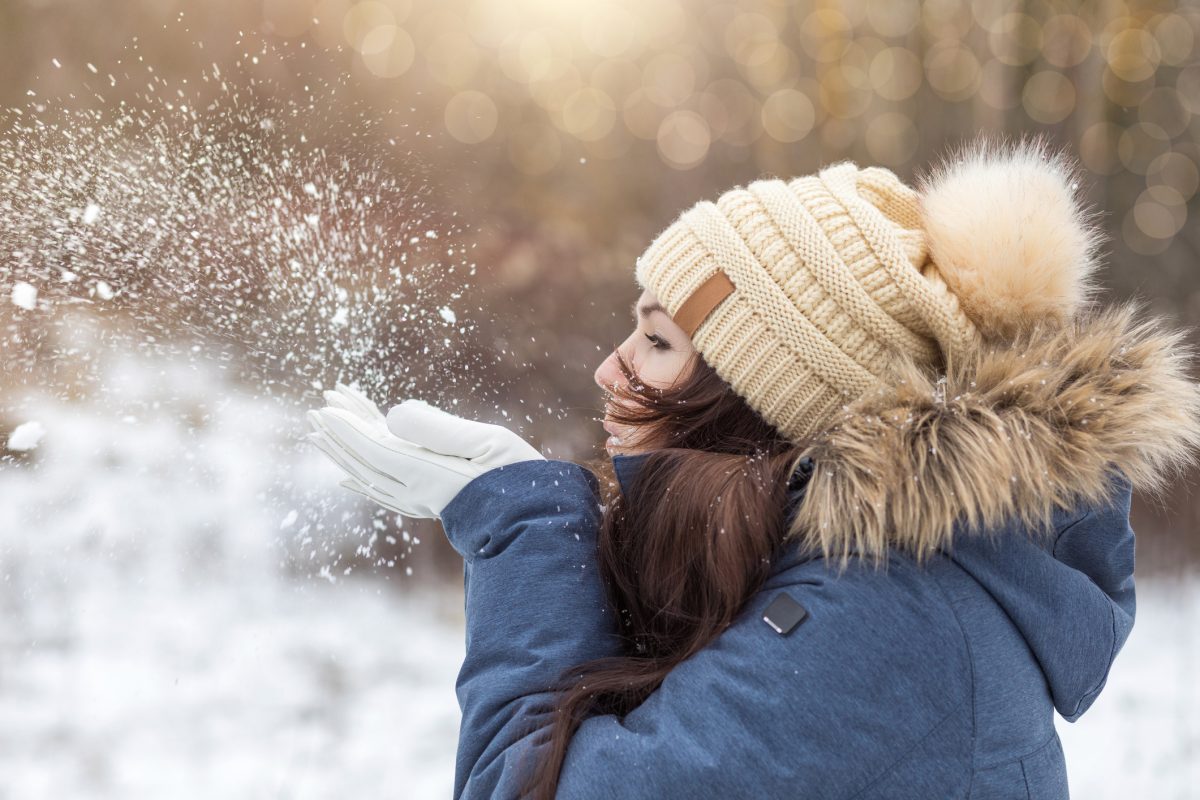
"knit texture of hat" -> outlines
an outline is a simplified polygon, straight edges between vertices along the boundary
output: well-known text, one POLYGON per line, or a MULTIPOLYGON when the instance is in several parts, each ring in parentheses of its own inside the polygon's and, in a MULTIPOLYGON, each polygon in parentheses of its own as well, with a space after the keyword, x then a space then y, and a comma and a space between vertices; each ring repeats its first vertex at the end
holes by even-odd
POLYGON ((994 152, 984 141, 940 169, 919 193, 887 169, 840 162, 804 178, 759 180, 690 207, 657 236, 637 262, 636 277, 686 329, 700 355, 761 417, 794 442, 821 432, 841 410, 880 383, 900 354, 928 366, 977 348, 982 337, 1037 319, 1070 317, 1086 292, 1096 235, 1077 208, 1073 165, 1062 155, 1047 155, 1043 143, 1023 143, 1014 150, 994 152))

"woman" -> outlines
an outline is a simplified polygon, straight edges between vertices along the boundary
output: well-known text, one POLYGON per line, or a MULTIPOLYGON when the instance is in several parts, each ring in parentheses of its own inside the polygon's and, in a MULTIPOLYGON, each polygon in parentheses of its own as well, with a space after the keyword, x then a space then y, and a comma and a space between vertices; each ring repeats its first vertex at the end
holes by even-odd
POLYGON ((576 463, 548 460, 503 427, 467 421, 410 399, 384 415, 350 389, 326 393, 331 407, 311 413, 315 441, 351 475, 345 485, 403 514, 439 518, 464 563, 467 652, 457 686, 463 713, 454 796, 584 797, 1066 798, 1066 771, 1052 713, 1074 721, 1093 703, 1134 621, 1133 536, 1128 520, 1131 489, 1157 491, 1200 447, 1200 392, 1188 377, 1183 335, 1137 317, 1136 307, 1089 304, 1100 234, 1079 206, 1074 165, 1038 140, 1010 146, 980 140, 944 161, 912 190, 888 170, 842 162, 800 179, 758 181, 692 207, 660 234, 637 263, 636 329, 596 371, 596 381, 612 395, 605 421, 616 486, 576 463))

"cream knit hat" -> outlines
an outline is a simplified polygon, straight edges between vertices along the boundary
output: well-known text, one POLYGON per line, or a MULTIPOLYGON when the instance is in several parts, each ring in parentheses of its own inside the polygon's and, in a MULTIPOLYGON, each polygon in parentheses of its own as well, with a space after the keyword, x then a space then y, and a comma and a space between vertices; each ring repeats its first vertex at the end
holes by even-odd
POLYGON ((1100 233, 1077 203, 1077 165, 1063 153, 1047 153, 1044 140, 1024 141, 1010 148, 980 138, 936 168, 919 190, 908 187, 890 170, 842 161, 800 178, 759 180, 694 205, 660 233, 637 261, 636 282, 654 293, 704 358, 768 423, 795 442, 822 431, 842 409, 885 379, 889 365, 902 355, 933 368, 976 349, 983 340, 1010 336, 1039 319, 1067 320, 1087 297, 1100 233))

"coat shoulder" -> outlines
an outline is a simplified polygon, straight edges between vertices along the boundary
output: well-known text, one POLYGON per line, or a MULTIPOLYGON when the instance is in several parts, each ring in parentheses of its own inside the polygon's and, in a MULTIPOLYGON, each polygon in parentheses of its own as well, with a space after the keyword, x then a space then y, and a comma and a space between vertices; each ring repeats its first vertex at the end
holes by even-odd
POLYGON ((970 697, 970 660, 968 643, 952 602, 934 565, 919 566, 904 554, 895 553, 883 564, 852 557, 844 567, 821 557, 797 561, 775 572, 753 599, 748 615, 760 619, 768 606, 783 594, 804 607, 806 617, 790 634, 780 635, 767 623, 760 627, 785 642, 795 636, 792 647, 820 645, 821 658, 839 671, 852 661, 859 670, 880 670, 883 684, 894 684, 910 673, 916 681, 928 681, 938 685, 939 707, 970 697))

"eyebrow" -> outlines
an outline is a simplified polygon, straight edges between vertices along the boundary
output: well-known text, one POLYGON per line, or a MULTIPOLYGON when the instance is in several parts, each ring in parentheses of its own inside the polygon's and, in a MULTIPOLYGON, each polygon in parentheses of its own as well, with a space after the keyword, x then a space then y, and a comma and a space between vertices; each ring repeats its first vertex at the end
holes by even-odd
POLYGON ((651 303, 641 306, 636 306, 636 300, 634 306, 636 310, 635 321, 638 314, 643 318, 649 317, 654 312, 659 311, 664 313, 668 313, 666 309, 658 302, 651 303))

